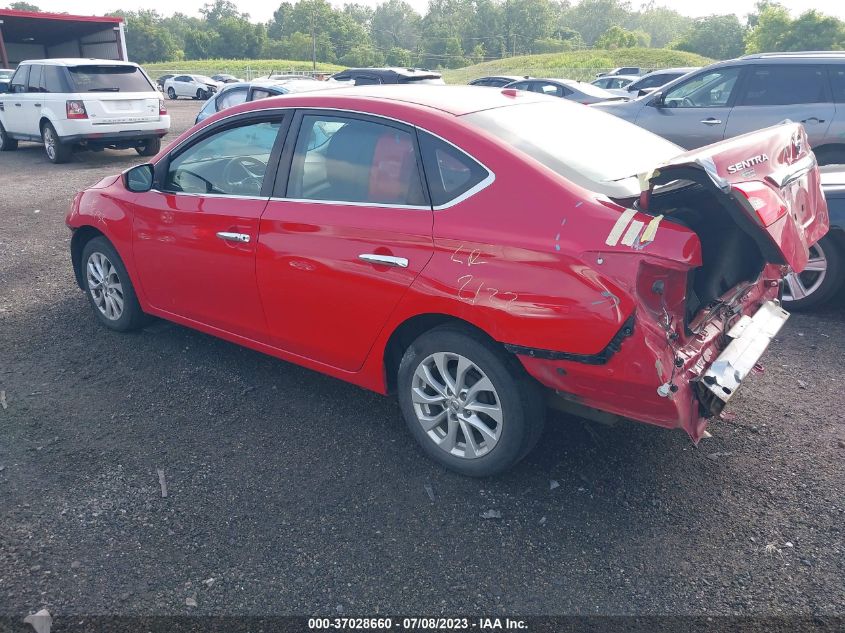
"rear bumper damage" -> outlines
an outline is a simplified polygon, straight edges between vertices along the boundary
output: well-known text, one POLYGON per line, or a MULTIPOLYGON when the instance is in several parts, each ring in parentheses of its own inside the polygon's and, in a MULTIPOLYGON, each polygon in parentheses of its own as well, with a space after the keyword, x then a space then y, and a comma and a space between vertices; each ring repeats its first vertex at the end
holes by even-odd
POLYGON ((789 317, 789 313, 773 301, 766 301, 753 316, 744 315, 728 332, 727 336, 732 340, 724 350, 708 368, 697 385, 698 396, 704 407, 712 414, 719 414, 745 378, 755 366, 773 338, 778 333, 789 317))
POLYGON ((555 392, 557 401, 575 404, 578 410, 592 409, 623 418, 670 428, 683 428, 696 443, 704 434, 708 419, 719 414, 738 386, 752 369, 788 317, 787 313, 779 307, 780 284, 775 280, 777 267, 768 265, 756 281, 742 284, 704 310, 686 327, 679 323, 667 324, 664 315, 646 302, 639 302, 628 336, 622 339, 616 351, 603 364, 589 364, 569 359, 527 354, 521 349, 517 356, 530 375, 555 392))

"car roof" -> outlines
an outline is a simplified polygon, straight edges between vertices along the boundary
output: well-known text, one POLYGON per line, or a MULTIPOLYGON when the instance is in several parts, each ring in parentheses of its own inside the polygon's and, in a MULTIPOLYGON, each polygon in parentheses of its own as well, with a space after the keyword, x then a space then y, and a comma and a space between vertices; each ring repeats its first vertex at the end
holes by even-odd
POLYGON ((30 64, 35 63, 47 65, 63 66, 67 67, 80 66, 102 65, 109 66, 118 66, 139 67, 133 62, 92 58, 53 58, 51 59, 36 59, 24 60, 19 64, 30 64))
POLYGON ((530 79, 532 78, 528 75, 520 75, 516 76, 504 75, 491 75, 487 76, 483 76, 471 81, 477 81, 493 79, 506 79, 512 81, 518 81, 530 79))
POLYGON ((588 83, 593 83, 597 81, 605 80, 628 79, 633 81, 638 80, 642 78, 642 76, 634 75, 608 75, 599 77, 588 83))
POLYGON ((312 91, 254 101, 237 106, 238 112, 282 106, 299 107, 316 107, 347 108, 359 111, 371 104, 380 111, 386 103, 406 106, 410 110, 438 111, 447 115, 460 116, 478 111, 546 100, 555 98, 528 92, 520 92, 515 95, 494 89, 481 90, 473 86, 443 85, 412 85, 388 84, 367 86, 341 87, 318 91, 312 91))
POLYGON ((681 73, 687 73, 692 72, 701 68, 699 65, 695 67, 685 67, 665 68, 657 69, 637 78, 642 78, 660 74, 681 73))

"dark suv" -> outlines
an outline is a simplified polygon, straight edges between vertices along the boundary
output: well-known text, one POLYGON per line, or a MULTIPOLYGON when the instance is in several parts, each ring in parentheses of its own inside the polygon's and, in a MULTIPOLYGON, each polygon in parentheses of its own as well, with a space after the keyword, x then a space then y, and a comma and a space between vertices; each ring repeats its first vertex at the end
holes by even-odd
POLYGON ((424 69, 410 68, 358 68, 344 70, 330 77, 329 81, 334 81, 359 85, 398 84, 420 83, 427 84, 444 84, 440 73, 424 69))
POLYGON ((596 106, 658 134, 688 149, 695 148, 779 123, 787 119, 803 123, 820 165, 845 162, 845 52, 797 52, 756 54, 714 64, 675 80, 657 91, 633 101, 596 106))

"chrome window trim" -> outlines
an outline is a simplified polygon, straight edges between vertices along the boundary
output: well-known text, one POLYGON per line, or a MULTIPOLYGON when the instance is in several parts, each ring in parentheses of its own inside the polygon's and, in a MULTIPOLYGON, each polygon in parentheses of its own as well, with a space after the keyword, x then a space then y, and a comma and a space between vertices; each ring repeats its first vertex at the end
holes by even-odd
MULTIPOLYGON (((445 203, 437 206, 419 205, 394 205, 379 203, 365 203, 345 201, 298 199, 271 196, 269 200, 356 206, 366 206, 403 209, 428 210, 438 211, 445 210, 462 202, 478 193, 492 184, 495 180, 495 173, 482 162, 450 141, 437 134, 417 125, 389 116, 345 108, 310 106, 286 106, 269 108, 227 115, 215 121, 212 125, 216 125, 222 122, 235 117, 253 115, 260 113, 284 112, 309 109, 369 116, 395 122, 430 135, 446 143, 478 164, 487 172, 488 176, 468 190, 445 203)), ((168 156, 178 150, 191 139, 193 135, 184 139, 176 145, 168 152, 168 156)), ((176 192, 166 192, 178 195, 210 195, 222 197, 236 197, 225 194, 176 194, 176 192)))
POLYGON ((332 200, 311 199, 278 197, 271 197, 269 200, 277 202, 287 202, 313 204, 328 205, 359 207, 366 207, 385 208, 405 210, 415 210, 430 211, 433 209, 428 205, 405 205, 385 203, 377 203, 354 201, 332 200))

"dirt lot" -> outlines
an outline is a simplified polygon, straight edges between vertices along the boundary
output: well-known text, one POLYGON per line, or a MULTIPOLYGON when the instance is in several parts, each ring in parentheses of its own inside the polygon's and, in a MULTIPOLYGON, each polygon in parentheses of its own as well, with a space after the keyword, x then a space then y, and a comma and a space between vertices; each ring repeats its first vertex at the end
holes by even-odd
MULTIPOLYGON (((71 275, 64 215, 74 192, 141 160, 134 152, 83 153, 66 166, 50 166, 37 145, 22 144, 20 151, 0 155, 0 389, 6 393, 0 412, 0 614, 19 617, 45 606, 55 614, 750 614, 845 614, 845 452, 844 299, 814 314, 795 314, 765 357, 766 372, 752 377, 729 408, 735 419, 711 424, 712 437, 695 448, 684 434, 633 424, 610 429, 554 416, 537 451, 506 477, 479 481, 448 474, 424 459, 406 432, 395 401, 162 321, 135 335, 118 335, 99 327, 71 275), (168 497, 161 496, 157 469, 165 472, 168 497), (500 510, 501 520, 481 519, 487 509, 500 510)), ((191 124, 198 103, 170 104, 176 133, 191 124)))

